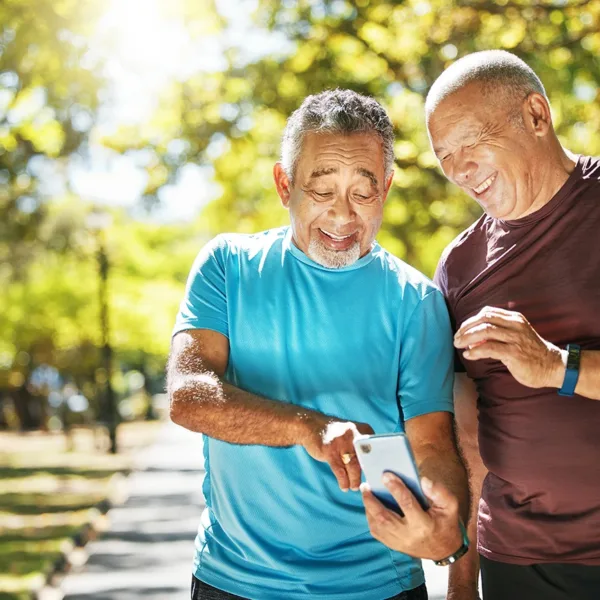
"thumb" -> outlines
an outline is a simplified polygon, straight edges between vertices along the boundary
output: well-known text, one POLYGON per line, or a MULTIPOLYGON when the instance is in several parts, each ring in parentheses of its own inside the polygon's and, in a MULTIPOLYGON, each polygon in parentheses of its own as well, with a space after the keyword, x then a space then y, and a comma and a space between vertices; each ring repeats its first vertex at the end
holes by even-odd
POLYGON ((453 515, 458 513, 458 500, 444 485, 438 482, 434 483, 424 476, 421 481, 423 491, 427 497, 431 500, 432 506, 447 514, 453 515))

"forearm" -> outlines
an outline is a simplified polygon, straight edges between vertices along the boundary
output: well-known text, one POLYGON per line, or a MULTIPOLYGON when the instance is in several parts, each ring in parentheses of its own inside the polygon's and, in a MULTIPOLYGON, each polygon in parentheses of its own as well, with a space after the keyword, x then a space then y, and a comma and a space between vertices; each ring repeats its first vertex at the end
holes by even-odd
POLYGON ((190 430, 203 433, 211 437, 235 444, 256 444, 279 447, 289 446, 301 443, 316 420, 326 421, 327 417, 323 414, 283 402, 270 400, 250 393, 222 381, 211 372, 200 375, 182 377, 169 391, 171 402, 171 417, 174 422, 190 430))
POLYGON ((469 552, 449 568, 449 589, 455 589, 461 586, 472 587, 476 588, 478 584, 479 572, 479 556, 477 550, 477 526, 479 503, 483 481, 487 472, 481 460, 477 445, 467 449, 463 443, 461 447, 463 458, 467 468, 470 494, 470 504, 469 519, 467 525, 467 531, 470 542, 469 552))
POLYGON ((428 478, 432 481, 442 483, 459 501, 459 514, 463 522, 467 522, 469 510, 469 494, 467 476, 464 466, 453 444, 443 448, 431 446, 415 449, 415 457, 418 464, 420 475, 428 478))
POLYGON ((590 399, 600 400, 600 351, 588 351, 581 352, 580 374, 577 385, 575 390, 577 394, 590 399))

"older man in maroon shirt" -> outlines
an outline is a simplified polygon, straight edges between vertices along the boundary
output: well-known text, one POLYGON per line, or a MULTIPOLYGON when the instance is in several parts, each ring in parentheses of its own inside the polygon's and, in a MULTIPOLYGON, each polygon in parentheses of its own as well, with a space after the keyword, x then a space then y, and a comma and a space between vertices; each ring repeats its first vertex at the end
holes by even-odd
MULTIPOLYGON (((431 87, 425 107, 431 142, 445 175, 482 206, 485 214, 450 244, 440 260, 435 279, 446 296, 456 333, 457 362, 456 413, 460 443, 470 474, 472 497, 471 539, 478 537, 484 600, 600 600, 600 401, 600 320, 600 160, 572 154, 561 146, 553 128, 549 104, 541 81, 525 63, 507 52, 491 51, 470 54, 449 67, 431 87)), ((474 550, 451 568, 449 598, 458 600, 476 599, 479 557, 474 550)))

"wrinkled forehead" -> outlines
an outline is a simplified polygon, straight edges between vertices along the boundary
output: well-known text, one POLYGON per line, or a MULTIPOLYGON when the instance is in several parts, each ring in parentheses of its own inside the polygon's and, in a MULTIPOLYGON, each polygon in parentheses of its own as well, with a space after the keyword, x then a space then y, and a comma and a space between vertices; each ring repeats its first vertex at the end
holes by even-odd
POLYGON ((320 168, 336 167, 341 170, 345 167, 354 168, 361 166, 383 171, 385 167, 383 147, 383 142, 377 134, 369 132, 362 132, 346 134, 340 133, 308 132, 304 138, 298 164, 299 169, 305 172, 320 168))
POLYGON ((471 84, 454 92, 442 100, 431 113, 427 122, 428 132, 433 144, 443 139, 453 143, 457 141, 454 137, 461 138, 479 133, 481 129, 498 117, 498 108, 489 95, 482 93, 481 87, 471 84))

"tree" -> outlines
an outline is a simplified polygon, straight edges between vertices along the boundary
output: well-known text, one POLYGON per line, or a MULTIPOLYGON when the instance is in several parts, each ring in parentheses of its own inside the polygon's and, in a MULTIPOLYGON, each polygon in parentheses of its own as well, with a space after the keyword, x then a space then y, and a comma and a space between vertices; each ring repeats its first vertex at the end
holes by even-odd
MULTIPOLYGON (((42 414, 30 415, 29 404, 39 409, 38 395, 48 396, 48 389, 37 390, 31 385, 31 372, 40 365, 55 368, 65 381, 70 380, 99 408, 95 399, 105 380, 105 373, 101 367, 100 352, 102 339, 99 314, 98 291, 100 285, 96 255, 98 242, 90 232, 85 235, 85 219, 90 207, 77 198, 67 198, 62 201, 47 202, 47 220, 69 219, 73 230, 80 234, 69 252, 50 250, 37 254, 28 264, 23 276, 8 282, 0 299, 0 388, 13 398, 22 424, 39 425, 42 414)), ((119 393, 121 380, 119 370, 121 364, 144 372, 151 379, 161 378, 170 340, 170 335, 182 293, 182 285, 196 253, 205 240, 199 239, 191 225, 161 225, 135 221, 122 210, 114 210, 112 226, 104 233, 108 263, 108 290, 110 342, 115 358, 114 382, 119 393)))
POLYGON ((1 35, 0 40, 0 266, 0 284, 22 274, 22 270, 37 252, 46 247, 68 248, 73 231, 65 229, 55 230, 44 226, 47 211, 43 201, 48 193, 39 186, 40 174, 46 169, 53 169, 59 174, 60 160, 81 149, 94 120, 98 106, 98 91, 102 84, 98 64, 89 52, 87 40, 99 7, 74 0, 6 0, 0 4, 1 35))
POLYGON ((596 100, 600 75, 600 0, 541 1, 517 0, 417 0, 402 2, 379 0, 302 0, 298 2, 260 1, 254 21, 293 41, 293 52, 282 55, 269 55, 249 64, 244 58, 242 43, 229 51, 227 71, 198 75, 172 87, 157 119, 179 124, 166 134, 180 139, 188 150, 168 165, 157 151, 156 160, 173 172, 189 161, 211 161, 223 192, 201 215, 201 226, 210 233, 226 230, 253 231, 286 222, 285 212, 278 208, 271 177, 271 164, 277 159, 280 136, 286 119, 306 95, 339 86, 377 97, 387 108, 396 128, 396 179, 386 207, 380 242, 393 252, 431 275, 444 246, 479 214, 478 207, 445 180, 429 147, 423 116, 424 96, 435 79, 455 58, 480 49, 504 48, 522 57, 543 79, 551 100, 558 134, 568 148, 587 153, 600 153, 600 108, 596 100))

